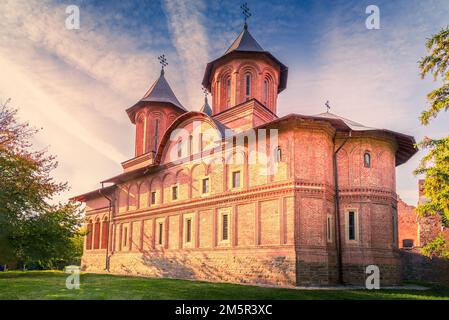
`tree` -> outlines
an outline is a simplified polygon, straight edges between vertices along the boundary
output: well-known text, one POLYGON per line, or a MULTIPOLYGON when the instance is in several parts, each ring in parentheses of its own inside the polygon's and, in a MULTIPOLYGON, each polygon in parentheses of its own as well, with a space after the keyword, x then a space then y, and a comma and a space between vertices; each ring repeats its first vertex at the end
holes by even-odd
MULTIPOLYGON (((442 223, 447 226, 449 225, 449 136, 437 139, 426 137, 418 144, 424 149, 428 149, 428 153, 424 156, 414 174, 425 174, 424 187, 424 195, 427 201, 419 204, 417 208, 420 215, 431 215, 440 214, 442 218, 442 223)), ((426 42, 426 47, 428 51, 428 55, 422 58, 419 62, 420 74, 422 79, 428 74, 432 74, 435 82, 439 77, 442 81, 442 86, 427 95, 429 107, 421 113, 420 120, 422 124, 426 126, 442 111, 448 111, 449 105, 449 26, 429 38, 426 42)), ((441 246, 441 237, 437 237, 428 247, 429 250, 436 247, 445 249, 447 252, 447 246, 441 246)), ((437 255, 444 257, 449 257, 448 253, 443 250, 437 250, 437 255)))
POLYGON ((71 202, 55 204, 51 203, 54 196, 63 191, 68 190, 68 184, 55 182, 51 175, 52 170, 58 166, 55 157, 47 154, 46 150, 36 151, 31 150, 32 145, 31 140, 39 130, 17 120, 17 109, 9 108, 9 99, 4 103, 0 103, 0 264, 10 263, 14 261, 24 263, 35 263, 42 267, 52 267, 57 262, 68 258, 73 248, 73 243, 72 239, 78 235, 81 222, 81 213, 78 206, 71 202))

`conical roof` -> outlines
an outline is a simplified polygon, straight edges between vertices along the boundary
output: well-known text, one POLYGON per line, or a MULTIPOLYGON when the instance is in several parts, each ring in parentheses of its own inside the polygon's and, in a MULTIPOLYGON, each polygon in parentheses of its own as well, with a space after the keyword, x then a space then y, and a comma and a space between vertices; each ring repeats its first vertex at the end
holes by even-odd
POLYGON ((216 64, 220 62, 222 59, 235 53, 257 53, 265 55, 279 65, 280 69, 280 79, 278 87, 278 92, 280 92, 286 88, 287 79, 288 73, 288 68, 276 58, 268 51, 265 51, 261 46, 254 38, 249 31, 246 23, 242 31, 222 56, 208 63, 206 67, 205 73, 203 78, 202 85, 210 91, 211 89, 211 79, 213 70, 216 64))
POLYGON ((249 32, 247 27, 246 24, 244 28, 242 31, 232 44, 224 54, 225 55, 233 51, 260 52, 264 52, 264 50, 249 32))
POLYGON ((148 90, 142 98, 134 105, 130 108, 126 110, 132 122, 134 122, 134 118, 133 113, 137 110, 139 106, 148 102, 157 102, 168 103, 181 110, 186 113, 187 111, 178 100, 166 79, 165 80, 164 71, 162 68, 160 76, 153 84, 148 90))

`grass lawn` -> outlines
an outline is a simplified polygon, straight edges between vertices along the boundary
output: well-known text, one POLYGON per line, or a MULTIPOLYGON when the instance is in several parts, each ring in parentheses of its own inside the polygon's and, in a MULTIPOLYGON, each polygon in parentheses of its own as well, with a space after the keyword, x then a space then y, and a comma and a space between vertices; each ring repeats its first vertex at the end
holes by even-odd
POLYGON ((79 290, 68 290, 65 286, 65 280, 68 274, 58 271, 9 271, 0 273, 0 300, 10 299, 133 299, 137 300, 146 299, 247 299, 255 300, 260 299, 392 299, 449 299, 449 288, 442 286, 434 286, 429 290, 420 291, 414 290, 307 290, 267 288, 232 284, 211 283, 196 281, 148 278, 94 274, 81 274, 81 286, 79 290))

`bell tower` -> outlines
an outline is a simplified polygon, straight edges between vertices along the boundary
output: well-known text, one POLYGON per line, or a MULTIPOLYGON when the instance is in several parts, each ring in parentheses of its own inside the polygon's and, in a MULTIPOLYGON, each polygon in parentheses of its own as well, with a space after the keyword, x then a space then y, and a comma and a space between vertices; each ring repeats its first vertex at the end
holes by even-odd
POLYGON ((135 157, 121 165, 126 169, 134 168, 138 165, 142 165, 146 164, 146 158, 151 158, 157 150, 160 141, 166 130, 178 116, 187 111, 178 100, 166 79, 164 69, 167 65, 165 56, 161 55, 159 59, 162 66, 160 76, 147 91, 141 99, 126 111, 132 123, 135 124, 135 157))
POLYGON ((245 21, 243 29, 234 42, 222 56, 207 64, 202 84, 212 93, 212 115, 229 127, 243 130, 272 120, 277 118, 277 95, 286 88, 288 68, 277 59, 269 52, 264 50, 249 32, 246 19, 250 16, 249 10, 246 6, 242 6, 245 17, 245 21), (250 123, 244 123, 243 118, 249 119, 250 123))

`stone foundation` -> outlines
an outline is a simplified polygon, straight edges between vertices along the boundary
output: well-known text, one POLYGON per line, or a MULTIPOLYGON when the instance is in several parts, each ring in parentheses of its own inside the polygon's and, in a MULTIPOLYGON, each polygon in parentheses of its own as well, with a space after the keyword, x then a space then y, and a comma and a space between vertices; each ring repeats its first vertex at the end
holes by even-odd
MULTIPOLYGON (((281 252, 260 249, 256 252, 252 251, 219 250, 215 251, 199 251, 155 252, 150 254, 138 252, 115 252, 110 259, 110 272, 118 274, 141 275, 159 277, 190 279, 221 282, 261 284, 289 286, 295 286, 296 282, 295 267, 295 254, 287 251, 281 252)), ((90 272, 104 272, 105 261, 103 255, 101 260, 97 254, 88 254, 83 255, 84 270, 90 272)))
MULTIPOLYGON (((367 265, 349 265, 347 264, 343 266, 343 280, 345 284, 360 285, 364 286, 366 279, 367 275, 365 272, 367 265)), ((374 264, 379 267, 380 273, 380 287, 384 286, 401 285, 401 269, 400 265, 386 265, 374 264)))

